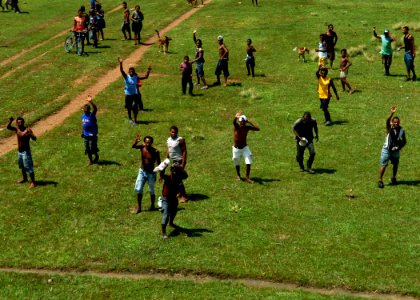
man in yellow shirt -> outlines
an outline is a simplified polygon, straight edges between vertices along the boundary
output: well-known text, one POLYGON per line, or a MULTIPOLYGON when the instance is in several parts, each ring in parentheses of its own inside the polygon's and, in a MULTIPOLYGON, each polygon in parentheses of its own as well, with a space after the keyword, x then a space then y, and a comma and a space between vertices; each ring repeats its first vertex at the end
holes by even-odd
POLYGON ((328 75, 328 69, 320 65, 316 73, 318 80, 318 92, 320 100, 320 108, 323 110, 325 119, 325 125, 332 125, 330 114, 328 110, 329 102, 331 97, 331 93, 330 89, 332 88, 338 101, 339 97, 335 86, 332 79, 328 75))

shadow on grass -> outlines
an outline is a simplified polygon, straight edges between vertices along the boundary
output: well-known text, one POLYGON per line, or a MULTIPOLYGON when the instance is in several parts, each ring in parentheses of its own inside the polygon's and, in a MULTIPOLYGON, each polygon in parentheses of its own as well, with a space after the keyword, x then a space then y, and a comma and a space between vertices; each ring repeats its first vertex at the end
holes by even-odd
POLYGON ((209 199, 210 198, 206 195, 197 193, 191 193, 193 194, 188 194, 189 200, 190 201, 197 201, 209 199))
POLYGON ((402 77, 406 78, 406 75, 404 74, 391 74, 385 77, 402 77))
POLYGON ((95 164, 102 165, 114 165, 121 166, 121 164, 117 162, 113 161, 105 160, 100 160, 95 164))
POLYGON ((146 109, 148 108, 142 110, 145 112, 150 112, 154 110, 152 109, 146 109))
POLYGON ((332 125, 343 125, 349 123, 347 120, 339 120, 335 121, 332 121, 332 125))
POLYGON ((242 85, 242 83, 238 82, 230 82, 232 83, 228 83, 227 86, 230 87, 230 86, 235 87, 241 87, 242 85))
MULTIPOLYGON (((397 185, 403 185, 416 186, 420 184, 420 180, 416 180, 410 181, 404 180, 406 181, 398 181, 397 185)), ((392 185, 391 183, 390 185, 392 185)))
POLYGON ((267 76, 263 73, 261 74, 255 74, 255 77, 264 77, 264 78, 267 76))
POLYGON ((154 123, 159 123, 159 121, 152 121, 154 120, 150 121, 145 121, 141 120, 136 122, 138 123, 136 124, 142 124, 146 125, 154 123))
POLYGON ((336 173, 337 170, 335 169, 327 169, 321 168, 318 168, 314 169, 317 175, 318 174, 332 174, 336 173))
POLYGON ((108 45, 99 45, 95 48, 98 49, 112 48, 108 45))
POLYGON ((37 180, 36 183, 37 186, 41 186, 54 185, 54 187, 57 187, 58 183, 59 182, 54 181, 44 180, 37 180))
POLYGON ((250 178, 256 183, 257 183, 261 185, 266 185, 264 184, 274 182, 276 181, 280 181, 280 179, 264 178, 250 178))
POLYGON ((180 235, 181 233, 186 235, 189 237, 201 237, 203 232, 213 232, 213 231, 203 228, 199 228, 191 229, 185 228, 175 225, 175 227, 173 231, 168 235, 171 237, 175 237, 180 235))

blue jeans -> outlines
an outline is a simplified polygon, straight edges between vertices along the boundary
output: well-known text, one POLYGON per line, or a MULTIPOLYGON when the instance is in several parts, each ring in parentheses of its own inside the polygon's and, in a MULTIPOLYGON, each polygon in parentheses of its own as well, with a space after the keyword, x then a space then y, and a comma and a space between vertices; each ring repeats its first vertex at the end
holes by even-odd
POLYGON ((154 186, 155 188, 156 178, 156 173, 149 173, 145 171, 142 169, 140 169, 138 175, 135 185, 135 192, 138 194, 142 194, 146 181, 148 182, 149 187, 149 191, 151 195, 155 195, 154 186))
POLYGON ((414 58, 411 52, 405 52, 404 57, 404 59, 406 66, 407 71, 411 71, 414 70, 414 58))
POLYGON ((29 151, 26 151, 18 152, 18 162, 19 168, 23 170, 27 173, 32 174, 30 173, 34 173, 33 166, 33 162, 31 154, 31 151, 27 150, 29 151))
POLYGON ((161 224, 163 225, 167 225, 168 223, 172 224, 174 220, 177 213, 178 201, 179 200, 175 197, 174 199, 167 201, 169 200, 163 197, 162 198, 162 205, 161 209, 162 215, 162 220, 161 224))

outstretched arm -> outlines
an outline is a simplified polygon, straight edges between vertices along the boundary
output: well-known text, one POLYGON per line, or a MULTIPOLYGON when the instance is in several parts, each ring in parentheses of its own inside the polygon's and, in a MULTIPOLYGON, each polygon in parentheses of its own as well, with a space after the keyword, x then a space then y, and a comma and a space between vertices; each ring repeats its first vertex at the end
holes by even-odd
POLYGON ((151 65, 149 65, 147 71, 146 75, 143 77, 139 77, 140 80, 143 80, 148 79, 148 78, 150 74, 151 69, 152 71, 151 65))
POLYGON ((97 107, 93 102, 92 96, 88 95, 88 96, 86 100, 87 102, 91 104, 93 108, 92 115, 96 115, 97 111, 97 107))
POLYGON ((380 40, 381 38, 381 37, 377 35, 376 31, 376 27, 373 27, 372 31, 375 38, 376 38, 380 40))
POLYGON ((9 120, 7 127, 8 130, 15 131, 16 133, 16 128, 11 125, 14 120, 14 118, 12 117, 10 117, 9 120))
POLYGON ((339 100, 339 94, 338 96, 337 90, 332 79, 331 78, 330 84, 331 82, 331 86, 335 94, 337 100, 339 100))
POLYGON ((132 148, 141 148, 139 147, 142 146, 137 144, 141 141, 140 140, 141 135, 139 134, 137 134, 132 144, 132 148))
POLYGON ((125 78, 127 75, 124 71, 123 68, 123 60, 122 58, 118 58, 119 63, 120 67, 120 71, 123 77, 125 78))

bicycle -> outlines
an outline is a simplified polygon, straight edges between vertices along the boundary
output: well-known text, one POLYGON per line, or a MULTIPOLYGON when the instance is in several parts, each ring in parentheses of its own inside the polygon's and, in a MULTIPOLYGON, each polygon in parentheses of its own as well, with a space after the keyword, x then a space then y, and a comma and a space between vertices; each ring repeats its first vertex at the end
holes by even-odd
POLYGON ((86 31, 78 32, 71 31, 70 35, 66 37, 64 44, 64 50, 68 53, 70 53, 75 47, 77 55, 82 55, 83 53, 83 48, 84 38, 86 31))

